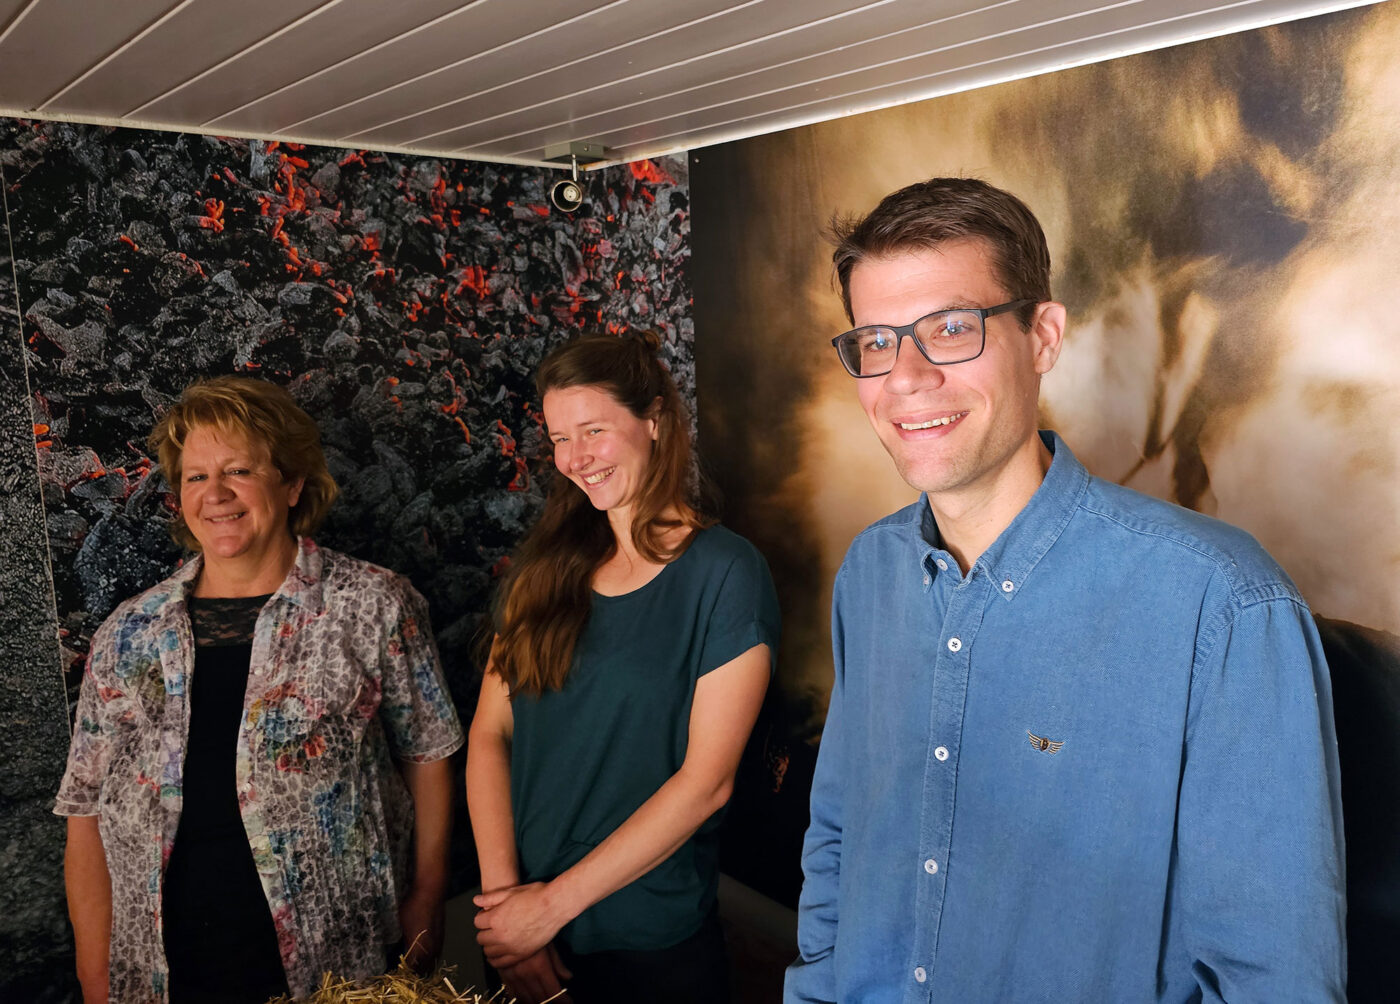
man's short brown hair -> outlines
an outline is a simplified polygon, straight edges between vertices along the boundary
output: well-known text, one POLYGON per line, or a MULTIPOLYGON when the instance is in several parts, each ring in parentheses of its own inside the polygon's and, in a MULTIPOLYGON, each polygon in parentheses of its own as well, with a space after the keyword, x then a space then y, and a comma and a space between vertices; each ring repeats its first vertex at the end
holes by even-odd
MULTIPOLYGON (((288 515, 288 530, 296 536, 310 536, 319 528, 338 492, 321 448, 319 428, 297 404, 285 388, 263 380, 225 375, 192 384, 184 389, 179 401, 159 420, 148 438, 149 450, 157 456, 164 476, 177 497, 180 491, 182 450, 192 428, 210 427, 245 437, 251 445, 261 443, 284 480, 305 479, 297 502, 288 515)), ((178 543, 198 551, 199 545, 181 517, 173 522, 170 530, 178 543)))
MULTIPOLYGON (((984 241, 1009 299, 1025 299, 1038 303, 1050 300, 1050 255, 1042 228, 1029 208, 1014 195, 973 178, 935 178, 907 186, 886 196, 868 216, 835 218, 830 229, 837 246, 832 257, 847 315, 854 324, 850 295, 850 277, 855 266, 863 260, 914 250, 931 250, 953 240, 972 239, 984 241)), ((1024 327, 1034 311, 1033 304, 1017 312, 1024 327)))

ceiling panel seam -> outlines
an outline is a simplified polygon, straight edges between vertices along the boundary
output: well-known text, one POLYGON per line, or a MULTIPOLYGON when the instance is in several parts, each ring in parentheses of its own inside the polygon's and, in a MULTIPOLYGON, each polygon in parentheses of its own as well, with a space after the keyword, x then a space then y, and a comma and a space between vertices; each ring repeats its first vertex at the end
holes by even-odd
POLYGON ((2 45, 8 36, 28 15, 39 4, 40 0, 29 0, 31 1, 18 11, 4 28, 0 30, 0 45, 2 45))
POLYGON ((457 16, 467 9, 489 0, 471 0, 463 5, 375 44, 361 51, 345 57, 314 72, 275 89, 199 123, 200 128, 206 127, 237 114, 245 109, 262 101, 299 86, 418 33, 432 28, 443 21, 457 16))
MULTIPOLYGON (((495 91, 516 86, 541 76, 562 70, 582 62, 608 55, 639 44, 655 40, 669 34, 740 11, 764 2, 764 0, 749 0, 744 3, 709 14, 637 39, 633 39, 506 82, 423 109, 418 109, 409 114, 377 123, 373 126, 342 137, 340 141, 346 141, 419 115, 426 114, 468 101, 476 100, 495 91)), ((570 91, 571 96, 584 95, 603 86, 608 86, 633 78, 623 77, 593 87, 570 91)), ((464 123, 416 138, 414 142, 477 122, 464 123)), ((538 102, 533 105, 518 107, 504 114, 516 114, 549 102, 538 102)), ((476 121, 484 122, 501 116, 497 115, 476 121)), ((683 60, 671 65, 684 65, 683 60)), ((892 0, 879 0, 884 4, 892 0)))
MULTIPOLYGON (((692 114, 771 95, 812 86, 841 78, 870 72, 879 68, 913 60, 925 59, 929 56, 1044 27, 1053 24, 1102 13, 1109 10, 1141 4, 1145 0, 1119 0, 1119 2, 1105 5, 1088 11, 1080 11, 1073 14, 1047 20, 1034 24, 1018 26, 1012 29, 982 35, 926 50, 894 59, 873 62, 857 68, 815 77, 809 77, 802 80, 747 94, 742 97, 729 99, 688 109, 686 114, 692 114)), ((681 94, 711 86, 715 83, 725 83, 765 71, 770 68, 765 66, 718 81, 696 85, 671 92, 665 95, 594 113, 577 120, 567 120, 533 128, 510 134, 480 141, 481 145, 499 142, 549 129, 588 121, 588 119, 615 114, 626 109, 652 103, 681 94)), ((676 115, 666 115, 651 119, 645 119, 641 121, 615 127, 611 131, 599 134, 588 134, 594 138, 603 139, 618 132, 641 127, 657 122, 663 122, 676 115)), ((952 18, 937 20, 869 41, 882 41, 896 34, 902 34, 909 30, 922 30, 952 18)), ((827 100, 838 99, 844 95, 829 95, 817 100, 827 100)), ((1258 0, 1245 0, 1245 2, 1258 2, 1258 0)), ((779 67, 787 64, 780 63, 774 65, 779 67)), ((789 62, 799 62, 803 60, 795 60, 789 62)), ((432 138, 428 136, 419 139, 432 138)))
POLYGON ((41 111, 112 61, 133 45, 157 30, 184 9, 192 5, 197 0, 181 0, 141 30, 111 50, 102 58, 91 65, 36 106, 36 110, 41 111))
MULTIPOLYGON (((867 12, 872 9, 883 6, 899 0, 877 0, 877 2, 865 4, 857 8, 778 31, 768 33, 767 35, 711 50, 705 53, 681 59, 662 67, 618 78, 577 91, 571 91, 568 96, 573 97, 622 83, 669 71, 677 67, 699 62, 730 52, 736 51, 791 34, 834 22, 844 18, 867 12)), ((517 107, 510 111, 462 123, 417 137, 409 142, 416 143, 455 131, 534 109, 561 99, 556 97, 529 105, 517 107)), ((614 51, 610 49, 562 65, 566 67, 575 63, 614 51)), ((472 96, 477 97, 497 88, 492 88, 472 96)), ((377 129, 394 123, 382 123, 373 128, 377 129)), ((445 107, 450 104, 459 103, 462 98, 438 107, 445 107)), ((1020 0, 1003 0, 1009 3, 1020 2, 1020 0)), ((565 120, 562 124, 569 124, 570 120, 565 120)), ((362 130, 360 135, 371 130, 362 130)), ((625 108, 631 105, 619 106, 625 108)))
MULTIPOLYGON (((823 97, 787 106, 783 111, 795 111, 805 107, 844 100, 863 94, 907 85, 913 81, 928 80, 949 74, 992 65, 1129 33, 1141 32, 1145 29, 1253 6, 1267 0, 1239 0, 1239 2, 1184 14, 1001 56, 900 81, 823 97)), ((778 131, 852 114, 866 113, 880 108, 917 102, 965 90, 977 89, 1003 80, 974 80, 965 87, 955 87, 923 92, 916 96, 901 96, 898 100, 851 108, 838 115, 827 115, 786 121, 771 128, 765 127, 762 132, 778 131)), ((1080 60, 1071 60, 1049 67, 1037 67, 1026 73, 1009 76, 1005 79, 1046 74, 1084 63, 1100 62, 1122 55, 1188 43, 1194 39, 1170 37, 1139 47, 1126 48, 1120 53, 1111 56, 1096 52, 1080 60)), ((774 116, 774 112, 760 112, 752 115, 740 116, 706 127, 708 133, 740 123, 774 116)), ((690 129, 649 137, 636 143, 663 144, 666 140, 696 136, 690 129)), ((591 136, 601 142, 620 132, 681 117, 674 115, 591 136)), ((738 102, 732 101, 686 111, 684 116, 738 102)), ((1213 31, 1200 37, 1211 37, 1219 33, 1213 31)), ((512 152, 505 152, 503 156, 518 156, 512 152)), ((710 145, 721 140, 713 140, 703 145, 710 145)), ((1348 3, 1343 6, 1357 6, 1361 4, 1348 3)), ((1287 20, 1290 16, 1283 16, 1277 20, 1287 20)), ((725 140, 741 138, 733 135, 725 140)))
POLYGON ((386 87, 280 127, 284 129, 293 129, 308 122, 354 106, 371 99, 496 52, 503 51, 520 44, 572 25, 629 2, 629 0, 614 0, 602 6, 502 43, 449 64, 433 69, 386 87))
MULTIPOLYGON (((792 59, 764 65, 725 77, 673 90, 668 90, 665 94, 600 110, 578 119, 571 118, 512 133, 481 140, 481 144, 495 143, 547 129, 576 124, 594 118, 610 115, 646 104, 720 84, 726 84, 757 74, 814 59, 819 59, 841 50, 885 41, 900 35, 923 30, 969 16, 986 13, 1001 7, 1023 2, 1023 0, 1002 0, 1002 2, 936 19, 846 44, 820 53, 808 54, 792 59)), ((609 82, 590 89, 594 90, 656 73, 663 73, 680 66, 732 50, 738 46, 718 50, 686 60, 682 60, 664 67, 609 82)), ((415 138, 408 142, 420 142, 443 134, 525 111, 551 103, 545 101, 511 111, 415 138)), ((830 74, 825 77, 806 78, 796 83, 746 96, 750 98, 833 79, 842 74, 830 74)), ((1089 13, 1095 13, 1121 6, 1131 6, 1144 0, 1121 0, 1121 2, 1103 6, 1089 13)), ((865 71, 900 60, 890 60, 883 63, 872 63, 855 70, 842 71, 847 74, 865 71)), ((959 42, 958 46, 970 44, 999 36, 991 34, 959 42)), ((951 45, 911 56, 900 57, 904 59, 919 58, 931 52, 938 52, 957 47, 951 45)), ((645 124, 649 121, 664 121, 664 117, 656 120, 646 120, 639 124, 645 124)), ((720 106, 723 102, 696 110, 720 106)), ((1051 20, 1043 23, 1055 23, 1051 20)), ((779 37, 776 33, 770 37, 779 37)))
POLYGON ((279 29, 265 36, 174 86, 146 101, 124 114, 129 116, 138 114, 143 110, 262 47, 285 34, 298 28, 343 2, 343 0, 329 0, 279 29))

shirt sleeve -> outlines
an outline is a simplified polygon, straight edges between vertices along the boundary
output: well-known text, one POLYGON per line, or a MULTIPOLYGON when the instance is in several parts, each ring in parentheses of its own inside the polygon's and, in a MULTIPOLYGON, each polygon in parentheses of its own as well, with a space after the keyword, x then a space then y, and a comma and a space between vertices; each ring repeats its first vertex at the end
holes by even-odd
POLYGON ((1188 713, 1187 738, 1179 801, 1177 858, 1171 895, 1174 936, 1187 955, 1204 1001, 1345 1001, 1344 858, 1339 771, 1329 675, 1316 627, 1306 607, 1297 599, 1276 597, 1241 606, 1200 646, 1188 713))
POLYGON ((719 588, 705 633, 698 674, 702 676, 726 664, 759 644, 767 644, 770 651, 770 674, 776 663, 780 626, 780 616, 776 593, 767 563, 757 549, 744 541, 745 546, 729 565, 719 588))
POLYGON ((119 729, 134 722, 133 702, 118 683, 112 668, 118 658, 117 632, 113 621, 108 620, 93 637, 84 671, 66 769, 57 795, 54 813, 63 816, 98 816, 101 790, 108 773, 119 729))
POLYGON ((464 743, 463 732, 445 681, 437 649, 431 631, 426 601, 407 581, 395 576, 399 601, 392 609, 383 651, 382 697, 380 711, 391 749, 399 759, 422 763, 433 762, 447 757, 464 743))
POLYGON ((798 906, 798 959, 785 971, 784 1004, 814 1004, 837 1001, 834 961, 838 922, 838 901, 842 844, 842 716, 844 681, 844 651, 841 600, 842 575, 838 574, 834 589, 832 619, 834 681, 815 768, 810 801, 810 823, 805 835, 802 856, 804 879, 798 906))

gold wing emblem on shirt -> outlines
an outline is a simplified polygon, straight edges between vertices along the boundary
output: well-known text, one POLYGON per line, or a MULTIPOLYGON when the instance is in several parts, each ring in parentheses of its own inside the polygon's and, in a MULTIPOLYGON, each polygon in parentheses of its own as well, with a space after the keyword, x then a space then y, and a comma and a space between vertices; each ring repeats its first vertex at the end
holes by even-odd
POLYGON ((1027 733, 1030 744, 1039 751, 1046 752, 1053 754, 1058 752, 1064 744, 1063 741, 1054 741, 1044 738, 1038 736, 1028 730, 1027 733))

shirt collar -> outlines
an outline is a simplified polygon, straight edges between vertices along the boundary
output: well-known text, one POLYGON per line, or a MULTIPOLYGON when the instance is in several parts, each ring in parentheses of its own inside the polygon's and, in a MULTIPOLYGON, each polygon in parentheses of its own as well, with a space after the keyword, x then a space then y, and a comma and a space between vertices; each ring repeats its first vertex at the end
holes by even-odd
MULTIPOLYGON (((973 571, 981 570, 993 583, 997 592, 1010 602, 1020 592, 1025 580, 1065 529, 1088 485, 1089 474, 1062 439, 1054 431, 1042 430, 1039 435, 1052 456, 1052 463, 1036 492, 1012 522, 974 563, 973 571)), ((925 494, 919 501, 921 516, 917 543, 921 567, 938 549, 939 534, 925 494)))
MULTIPOLYGON (((322 584, 323 558, 317 545, 310 537, 297 537, 297 557, 292 567, 269 603, 281 598, 305 609, 318 616, 324 609, 322 584)), ((159 602, 159 607, 172 616, 185 607, 192 592, 203 562, 202 554, 195 554, 171 575, 166 581, 168 592, 159 602)))

